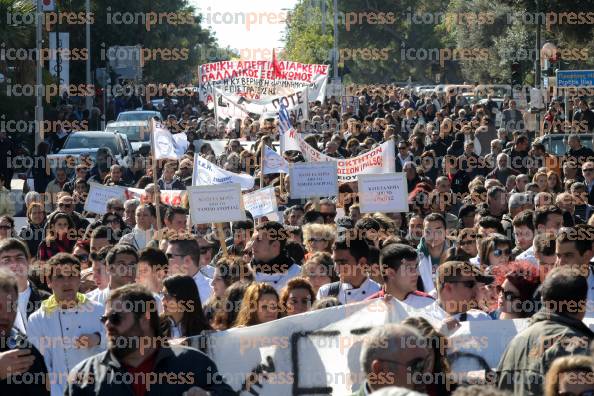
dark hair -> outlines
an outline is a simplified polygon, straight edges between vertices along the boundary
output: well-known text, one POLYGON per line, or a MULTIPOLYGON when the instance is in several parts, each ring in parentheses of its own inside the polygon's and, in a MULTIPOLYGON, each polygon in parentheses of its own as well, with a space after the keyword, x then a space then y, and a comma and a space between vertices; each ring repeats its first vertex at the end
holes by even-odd
POLYGON ((265 223, 261 224, 256 227, 256 231, 264 231, 267 233, 273 232, 275 236, 274 238, 269 238, 269 240, 274 240, 279 242, 280 246, 280 252, 284 251, 286 246, 286 237, 285 233, 286 231, 284 227, 281 223, 274 221, 270 221, 265 223))
POLYGON ((11 228, 14 228, 15 224, 14 218, 8 215, 3 215, 1 216, 0 217, 0 221, 5 220, 9 222, 11 226, 11 228))
POLYGON ((28 248, 26 244, 19 239, 15 238, 9 238, 0 242, 0 254, 1 254, 9 250, 18 250, 24 253, 28 261, 31 256, 28 248))
POLYGON ((556 254, 555 237, 554 233, 539 233, 535 235, 533 242, 534 252, 541 254, 545 256, 553 256, 556 254))
POLYGON ((149 320, 150 326, 154 333, 156 343, 161 343, 161 329, 157 303, 151 292, 145 287, 138 284, 129 284, 111 291, 107 303, 116 300, 120 300, 125 303, 121 306, 133 308, 130 310, 138 322, 140 318, 149 314, 149 320))
POLYGON ((348 250, 350 255, 354 257, 357 262, 362 258, 368 259, 369 253, 369 246, 364 240, 360 238, 350 239, 345 236, 339 236, 335 241, 332 247, 332 250, 348 250))
POLYGON ((89 256, 91 260, 96 261, 104 262, 105 265, 105 263, 107 254, 108 254, 112 247, 108 245, 103 247, 97 252, 91 252, 89 256))
POLYGON ((220 257, 216 262, 216 268, 219 272, 222 279, 226 286, 229 287, 234 283, 246 279, 253 282, 254 275, 248 265, 238 256, 220 257))
POLYGON ((80 273, 81 263, 77 257, 69 253, 58 253, 50 258, 46 263, 47 269, 48 278, 51 278, 54 274, 54 267, 61 265, 69 265, 73 266, 75 270, 73 272, 77 271, 80 277, 80 273))
POLYGON ((416 250, 411 246, 399 243, 392 243, 383 248, 380 253, 380 267, 383 275, 385 268, 390 268, 396 271, 398 270, 403 260, 415 260, 418 258, 418 254, 416 250))
POLYGON ((174 275, 168 277, 163 280, 163 285, 171 296, 177 300, 185 304, 184 312, 180 322, 182 331, 182 336, 186 337, 198 335, 205 330, 211 330, 211 327, 206 318, 203 311, 199 293, 195 282, 192 277, 184 275, 174 275))
POLYGON ((587 299, 588 286, 587 279, 583 276, 583 272, 575 268, 561 266, 553 269, 549 272, 542 285, 541 292, 542 300, 545 306, 551 308, 556 312, 561 313, 568 313, 575 312, 579 303, 587 299), (572 309, 568 309, 568 303, 576 304, 572 309))
POLYGON ((191 257, 196 267, 200 266, 199 265, 200 259, 200 247, 197 241, 193 238, 189 239, 184 238, 174 239, 169 240, 169 246, 176 246, 176 250, 178 250, 178 254, 191 257))
POLYGON ((187 209, 177 206, 172 206, 167 208, 165 215, 165 219, 171 222, 176 214, 181 215, 187 215, 188 213, 187 209))
POLYGON ((161 250, 149 247, 146 247, 139 252, 138 261, 140 262, 142 261, 148 263, 149 266, 154 269, 168 269, 168 259, 165 253, 161 250))
POLYGON ((214 319, 215 327, 221 330, 231 328, 236 319, 246 290, 251 283, 250 281, 240 281, 234 283, 226 289, 224 299, 223 297, 222 309, 217 312, 214 319))
POLYGON ((444 217, 444 216, 439 213, 431 213, 424 218, 424 222, 433 222, 437 221, 441 222, 445 229, 446 227, 446 221, 444 217))
POLYGON ((529 209, 523 211, 519 213, 513 218, 512 225, 515 227, 525 226, 534 231, 534 211, 529 209))
POLYGON ((135 257, 136 261, 138 261, 138 254, 135 248, 129 245, 123 244, 119 244, 112 247, 111 248, 106 256, 106 261, 108 265, 114 264, 118 254, 124 254, 131 255, 135 257))
POLYGON ((314 210, 310 210, 310 211, 305 212, 303 216, 303 225, 311 223, 313 223, 320 218, 323 218, 323 215, 318 211, 314 210))
POLYGON ((304 260, 306 252, 304 246, 300 243, 296 241, 288 241, 285 248, 287 255, 292 259, 298 264, 301 265, 304 260))
POLYGON ((114 237, 114 233, 112 229, 109 227, 104 225, 100 225, 92 231, 90 238, 91 239, 107 239, 108 243, 111 245, 115 245, 116 241, 114 237))
POLYGON ((585 252, 592 249, 592 242, 594 235, 594 227, 586 224, 581 224, 571 228, 563 228, 557 236, 557 242, 559 243, 574 242, 575 249, 578 251, 581 256, 583 256, 585 252))
POLYGON ((479 226, 483 228, 491 228, 496 229, 496 232, 500 234, 504 234, 503 225, 502 227, 501 221, 494 217, 490 216, 484 216, 479 220, 478 225, 479 226))
POLYGON ((545 206, 538 208, 534 212, 534 229, 537 230, 539 225, 545 225, 550 215, 557 214, 563 217, 563 212, 558 206, 548 205, 550 206, 545 206))

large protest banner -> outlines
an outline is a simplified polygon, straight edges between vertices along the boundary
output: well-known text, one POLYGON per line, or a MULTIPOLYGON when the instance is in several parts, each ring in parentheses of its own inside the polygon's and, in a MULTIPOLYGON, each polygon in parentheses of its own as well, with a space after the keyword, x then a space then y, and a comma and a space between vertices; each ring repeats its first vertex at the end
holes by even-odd
MULTIPOLYGON (((162 204, 174 206, 181 206, 183 198, 187 191, 181 190, 160 190, 160 200, 162 204)), ((144 190, 135 188, 127 187, 129 188, 123 188, 125 191, 125 199, 137 199, 144 203, 152 203, 153 201, 152 197, 147 196, 144 190)))
POLYGON ((230 93, 226 93, 218 88, 214 88, 215 95, 218 101, 217 112, 219 118, 233 118, 237 117, 242 118, 251 114, 278 113, 282 102, 293 116, 294 115, 297 121, 309 120, 308 91, 308 87, 302 87, 282 95, 272 96, 254 99, 230 93), (224 107, 234 107, 240 110, 239 114, 234 108, 228 113, 224 107))
POLYGON ((306 161, 311 162, 333 161, 337 163, 338 178, 340 182, 356 181, 359 174, 383 173, 391 173, 395 172, 395 148, 394 143, 391 139, 367 152, 356 157, 345 159, 337 159, 326 155, 314 148, 305 141, 302 135, 291 129, 289 132, 284 134, 285 140, 285 150, 292 150, 301 151, 306 161))
MULTIPOLYGON (((365 378, 359 361, 362 341, 371 328, 388 323, 399 323, 408 317, 425 317, 435 328, 439 328, 447 315, 434 304, 422 310, 417 310, 394 299, 388 300, 376 299, 358 303, 318 310, 287 317, 260 325, 211 333, 206 339, 199 337, 191 339, 192 346, 206 348, 207 354, 213 359, 231 387, 240 395, 256 394, 260 396, 318 394, 346 395, 356 390, 365 378)), ((525 319, 510 320, 464 321, 456 331, 448 336, 448 359, 452 366, 453 380, 460 383, 494 381, 493 372, 511 339, 528 326, 529 321, 525 319)), ((594 328, 594 321, 586 319, 585 324, 594 328)))
POLYGON ((247 98, 258 99, 266 97, 284 95, 300 88, 308 87, 308 93, 309 103, 317 100, 324 101, 328 75, 329 65, 311 64, 304 64, 296 62, 278 60, 275 68, 272 61, 223 61, 199 65, 199 91, 200 99, 207 103, 214 100, 214 87, 218 88, 226 94, 233 94, 247 98))
POLYGON ((265 324, 213 333, 208 337, 206 352, 213 359, 231 387, 241 395, 257 394, 263 396, 310 394, 324 394, 345 395, 355 390, 364 379, 359 361, 361 342, 364 336, 372 327, 391 322, 399 322, 408 316, 406 305, 394 300, 387 303, 380 299, 325 309, 287 317, 265 324), (246 390, 251 387, 252 393, 246 390))

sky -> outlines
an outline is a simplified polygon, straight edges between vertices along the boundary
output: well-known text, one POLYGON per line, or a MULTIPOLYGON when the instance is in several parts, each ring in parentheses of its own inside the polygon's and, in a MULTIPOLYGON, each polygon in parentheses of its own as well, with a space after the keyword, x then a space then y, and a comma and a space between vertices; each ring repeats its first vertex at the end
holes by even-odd
POLYGON ((237 49, 243 59, 268 59, 273 48, 284 47, 283 37, 286 24, 282 21, 288 10, 293 8, 298 0, 191 0, 191 2, 203 16, 202 27, 208 27, 215 33, 220 47, 229 47, 237 49))

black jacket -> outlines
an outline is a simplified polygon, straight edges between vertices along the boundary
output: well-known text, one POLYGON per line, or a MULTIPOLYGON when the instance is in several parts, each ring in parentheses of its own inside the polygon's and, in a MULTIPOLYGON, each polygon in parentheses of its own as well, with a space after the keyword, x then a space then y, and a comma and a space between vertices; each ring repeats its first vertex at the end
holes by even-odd
POLYGON ((29 281, 31 292, 29 300, 27 304, 27 318, 29 318, 31 314, 41 307, 41 303, 52 295, 46 291, 39 289, 35 286, 33 282, 29 281))
MULTIPOLYGON (((210 392, 214 396, 236 395, 232 388, 221 377, 215 364, 209 357, 195 349, 178 346, 166 346, 158 349, 153 371, 161 380, 154 384, 146 391, 145 396, 159 395, 180 395, 194 387, 200 387, 210 392)), ((86 359, 74 367, 70 374, 74 374, 65 391, 65 396, 77 396, 81 395, 98 396, 116 396, 133 394, 132 385, 125 382, 127 371, 121 364, 108 350, 86 359)))
POLYGON ((10 381, 6 380, 0 380, 0 395, 37 396, 50 396, 49 389, 50 385, 48 382, 46 387, 47 374, 48 372, 43 357, 40 353, 28 340, 26 336, 14 329, 13 328, 11 335, 5 339, 0 336, 0 353, 15 349, 30 349, 35 358, 34 362, 27 372, 10 377, 10 381))
POLYGON ((34 225, 28 222, 26 226, 23 226, 19 233, 19 237, 26 243, 31 254, 35 254, 38 250, 38 246, 45 238, 45 222, 40 225, 34 225))

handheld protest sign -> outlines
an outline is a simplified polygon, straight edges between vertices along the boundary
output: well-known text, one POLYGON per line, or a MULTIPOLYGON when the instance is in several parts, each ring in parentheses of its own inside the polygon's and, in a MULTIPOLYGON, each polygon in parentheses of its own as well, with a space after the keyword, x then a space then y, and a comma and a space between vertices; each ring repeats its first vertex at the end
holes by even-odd
POLYGON ((272 186, 257 190, 251 193, 243 194, 243 202, 246 209, 252 214, 254 218, 261 217, 268 214, 278 212, 278 206, 275 191, 275 187, 272 186))
POLYGON ((326 162, 304 163, 296 163, 291 165, 290 170, 290 196, 294 199, 305 199, 334 196, 338 196, 338 188, 337 165, 336 161, 328 161, 326 162))
POLYGON ((409 212, 408 201, 408 190, 406 177, 404 173, 401 172, 397 173, 375 174, 363 174, 358 176, 358 185, 360 213, 369 213, 380 212, 384 213, 409 212))
POLYGON ((240 221, 245 220, 246 217, 241 195, 241 185, 236 183, 231 184, 224 184, 205 186, 193 186, 187 188, 192 224, 218 223, 240 221))
POLYGON ((85 211, 102 215, 107 212, 107 203, 109 199, 117 198, 125 202, 125 188, 118 186, 107 186, 96 183, 90 183, 90 189, 86 200, 84 206, 85 211))

